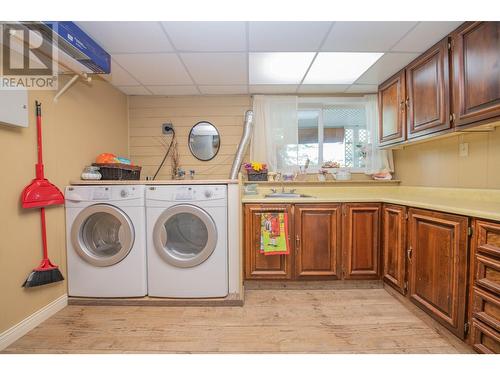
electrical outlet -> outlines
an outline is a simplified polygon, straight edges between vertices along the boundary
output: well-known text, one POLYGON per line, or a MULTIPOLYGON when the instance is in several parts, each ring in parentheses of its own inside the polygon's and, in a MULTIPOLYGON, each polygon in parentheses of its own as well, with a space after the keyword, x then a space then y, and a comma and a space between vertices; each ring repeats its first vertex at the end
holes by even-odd
POLYGON ((459 156, 462 157, 468 157, 469 153, 468 143, 460 143, 459 146, 459 156))
POLYGON ((162 133, 166 135, 171 134, 173 131, 173 125, 174 124, 166 122, 168 123, 164 123, 161 125, 162 133))

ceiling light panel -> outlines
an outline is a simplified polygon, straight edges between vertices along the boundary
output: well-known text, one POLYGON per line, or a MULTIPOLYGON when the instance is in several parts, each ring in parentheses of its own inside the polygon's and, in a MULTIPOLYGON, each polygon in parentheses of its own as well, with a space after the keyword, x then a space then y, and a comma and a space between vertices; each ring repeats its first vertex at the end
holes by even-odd
POLYGON ((383 55, 383 53, 343 52, 330 52, 318 54, 307 75, 303 83, 306 84, 351 84, 359 77, 383 55))
POLYGON ((310 65, 315 53, 301 52, 277 52, 275 53, 249 53, 249 82, 251 85, 264 84, 299 84, 310 65))

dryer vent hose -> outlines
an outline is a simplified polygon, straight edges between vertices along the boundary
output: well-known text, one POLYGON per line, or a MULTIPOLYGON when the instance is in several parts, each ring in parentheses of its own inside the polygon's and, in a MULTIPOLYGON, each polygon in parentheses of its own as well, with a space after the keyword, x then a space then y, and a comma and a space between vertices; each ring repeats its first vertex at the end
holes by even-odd
POLYGON ((249 141, 250 141, 253 124, 253 111, 247 110, 245 114, 244 130, 234 159, 230 173, 229 179, 233 179, 233 180, 238 178, 238 174, 241 166, 243 155, 245 154, 249 141))

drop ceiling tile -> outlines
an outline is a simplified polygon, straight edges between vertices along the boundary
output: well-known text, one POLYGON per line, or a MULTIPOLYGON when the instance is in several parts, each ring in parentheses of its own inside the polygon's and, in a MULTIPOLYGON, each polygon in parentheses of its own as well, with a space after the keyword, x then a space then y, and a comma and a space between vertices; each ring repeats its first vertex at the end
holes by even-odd
POLYGON ((353 83, 358 84, 379 84, 381 83, 404 67, 419 55, 418 53, 386 53, 353 83))
POLYGON ((254 85, 279 84, 299 84, 302 80, 307 70, 311 63, 315 53, 311 52, 276 52, 272 53, 250 53, 249 58, 249 83, 254 85))
POLYGON ((155 95, 173 95, 171 96, 180 95, 198 95, 199 93, 194 85, 185 86, 181 85, 175 85, 171 86, 147 86, 147 89, 155 95))
POLYGON ((219 52, 246 51, 246 35, 245 22, 182 22, 161 22, 175 47, 178 51, 201 52, 219 52))
POLYGON ((307 85, 309 84, 303 84, 298 88, 298 93, 316 94, 339 93, 343 93, 350 85, 339 84, 329 85, 328 84, 322 85, 313 84, 307 85))
POLYGON ((234 85, 247 83, 247 55, 244 53, 182 53, 180 55, 190 74, 198 85, 234 85))
POLYGON ((257 52, 306 52, 317 51, 321 44, 329 29, 331 22, 271 22, 262 21, 258 22, 249 22, 249 50, 257 52))
POLYGON ((442 39, 452 31, 456 29, 462 22, 419 22, 419 24, 393 47, 391 51, 404 52, 424 52, 429 48, 442 39))
POLYGON ((167 38, 159 22, 122 22, 124 21, 108 22, 97 21, 95 22, 78 22, 77 24, 103 47, 109 54, 120 53, 140 53, 163 52, 172 52, 173 48, 167 38))
POLYGON ((387 52, 394 45, 413 27, 418 23, 416 22, 374 22, 335 22, 332 29, 329 34, 322 47, 322 51, 341 52, 387 52))
POLYGON ((151 94, 147 89, 142 86, 117 86, 117 90, 118 89, 127 95, 151 95, 151 94))
POLYGON ((119 86, 134 86, 139 85, 139 82, 135 79, 125 70, 113 60, 111 60, 111 73, 108 75, 104 75, 104 78, 108 80, 112 85, 119 86))
POLYGON ((377 93, 378 87, 378 85, 374 84, 373 85, 353 84, 344 92, 349 93, 377 93))
POLYGON ((212 85, 214 86, 207 85, 209 86, 199 86, 199 91, 200 89, 201 94, 214 95, 223 95, 244 94, 248 94, 248 86, 244 85, 234 85, 218 86, 212 85))
POLYGON ((251 94, 295 94, 297 89, 298 85, 277 84, 278 85, 250 85, 249 90, 251 94))
POLYGON ((179 59, 176 54, 125 54, 121 55, 113 55, 113 58, 125 69, 144 85, 188 85, 193 83, 186 70, 179 59))

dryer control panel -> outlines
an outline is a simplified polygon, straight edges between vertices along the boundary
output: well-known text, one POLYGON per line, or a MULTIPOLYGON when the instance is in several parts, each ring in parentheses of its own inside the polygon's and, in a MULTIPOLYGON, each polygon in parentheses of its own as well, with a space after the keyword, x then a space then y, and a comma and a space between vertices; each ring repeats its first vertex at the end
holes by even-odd
POLYGON ((180 186, 149 186, 147 192, 147 198, 150 199, 166 201, 205 201, 226 199, 227 193, 227 187, 224 185, 182 185, 180 186))

